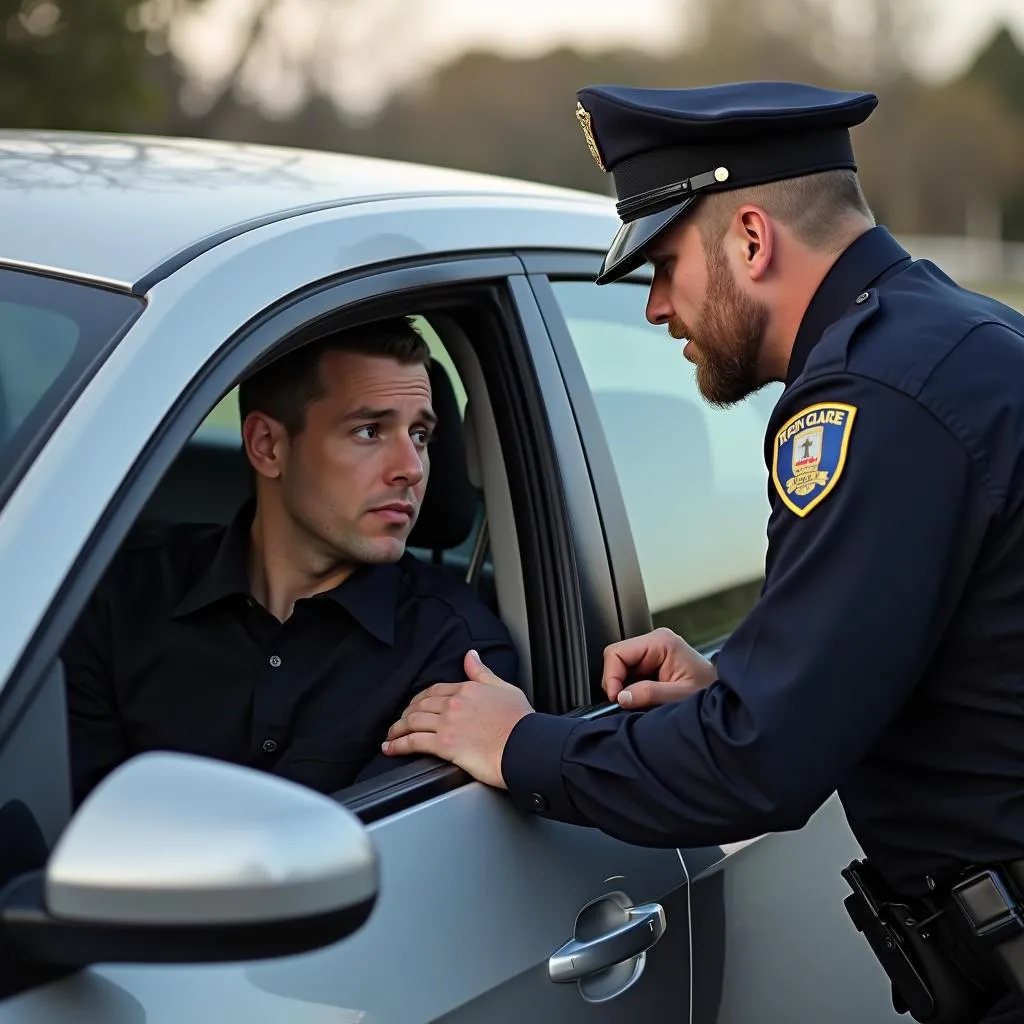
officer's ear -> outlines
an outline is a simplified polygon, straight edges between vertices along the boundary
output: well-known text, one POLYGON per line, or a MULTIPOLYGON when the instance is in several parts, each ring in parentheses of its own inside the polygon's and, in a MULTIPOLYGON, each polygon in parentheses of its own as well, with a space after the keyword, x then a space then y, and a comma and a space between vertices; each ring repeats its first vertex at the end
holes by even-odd
POLYGON ((735 234, 736 246, 743 272, 754 282, 763 278, 771 265, 775 237, 774 224, 762 208, 746 203, 737 210, 733 223, 735 234))

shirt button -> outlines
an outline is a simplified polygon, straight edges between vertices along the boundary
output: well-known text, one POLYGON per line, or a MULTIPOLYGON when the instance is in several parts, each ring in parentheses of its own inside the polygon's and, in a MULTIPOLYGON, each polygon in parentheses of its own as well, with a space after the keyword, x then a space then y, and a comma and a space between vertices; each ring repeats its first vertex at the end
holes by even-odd
POLYGON ((858 295, 855 301, 856 304, 861 304, 866 301, 870 297, 868 292, 864 291, 858 295))
POLYGON ((271 667, 276 668, 280 667, 282 664, 282 660, 280 656, 273 654, 269 659, 269 663, 271 667))
POLYGON ((277 742, 271 739, 268 739, 263 742, 262 747, 263 751, 269 754, 277 750, 277 742))
POLYGON ((548 801, 541 793, 533 793, 530 797, 530 803, 533 809, 538 812, 542 812, 548 810, 548 801))

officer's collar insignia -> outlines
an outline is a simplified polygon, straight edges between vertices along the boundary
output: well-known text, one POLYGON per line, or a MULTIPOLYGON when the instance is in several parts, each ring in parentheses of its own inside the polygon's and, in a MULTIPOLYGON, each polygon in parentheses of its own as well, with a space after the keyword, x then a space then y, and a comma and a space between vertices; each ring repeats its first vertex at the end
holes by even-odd
POLYGON ((576 116, 581 126, 589 149, 600 170, 607 171, 596 142, 593 132, 590 113, 585 108, 578 100, 576 108, 576 116))
POLYGON ((788 420, 775 436, 772 472, 773 483, 783 503, 798 516, 805 517, 833 490, 844 468, 850 436, 857 409, 849 404, 825 402, 809 406, 788 420))

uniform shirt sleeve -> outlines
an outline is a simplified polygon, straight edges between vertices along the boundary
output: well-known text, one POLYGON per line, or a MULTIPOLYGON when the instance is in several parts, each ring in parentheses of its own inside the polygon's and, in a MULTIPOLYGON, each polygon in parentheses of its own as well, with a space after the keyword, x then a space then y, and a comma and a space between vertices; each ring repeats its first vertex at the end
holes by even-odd
POLYGON ((534 714, 520 721, 506 744, 501 770, 512 797, 521 807, 563 820, 596 826, 614 836, 644 846, 694 846, 720 844, 801 826, 839 785, 901 709, 932 656, 960 596, 992 512, 976 470, 960 443, 922 405, 903 393, 862 378, 843 376, 803 384, 781 404, 769 438, 789 417, 818 402, 845 402, 856 408, 843 466, 832 491, 803 517, 792 512, 774 493, 764 594, 716 657, 718 680, 693 698, 646 712, 619 714, 588 722, 534 714))
MULTIPOLYGON (((500 621, 488 615, 488 623, 468 622, 461 617, 451 616, 443 629, 441 638, 423 669, 410 687, 396 711, 395 718, 399 717, 416 694, 437 683, 461 682, 467 678, 463 660, 470 649, 475 649, 485 665, 506 682, 518 685, 520 668, 519 656, 508 632, 500 621)), ((355 781, 360 782, 400 766, 422 760, 422 755, 411 755, 400 757, 380 753, 361 769, 355 781)))
POLYGON ((62 649, 67 699, 69 747, 73 802, 76 807, 105 776, 127 758, 129 754, 118 716, 114 684, 112 620, 109 592, 102 585, 91 598, 62 649))

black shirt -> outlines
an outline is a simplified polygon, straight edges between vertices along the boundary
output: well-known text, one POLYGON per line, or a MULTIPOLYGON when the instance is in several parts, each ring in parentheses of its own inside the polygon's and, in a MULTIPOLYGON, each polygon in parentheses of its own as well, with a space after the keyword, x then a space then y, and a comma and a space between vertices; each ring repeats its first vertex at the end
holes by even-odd
POLYGON ((585 721, 530 714, 515 727, 505 748, 501 770, 518 805, 563 820, 592 824, 633 843, 683 847, 714 845, 799 827, 836 790, 861 848, 892 885, 912 896, 930 891, 929 877, 942 886, 967 865, 1024 857, 1024 316, 986 297, 963 290, 927 260, 914 261, 884 228, 869 230, 835 263, 808 309, 794 348, 789 378, 767 428, 765 454, 771 505, 764 587, 758 602, 726 641, 716 660, 718 680, 690 699, 646 711, 585 721))
POLYGON ((150 530, 127 542, 94 594, 62 651, 67 682, 73 790, 76 804, 112 769, 134 754, 152 750, 188 752, 259 768, 329 793, 402 762, 379 752, 387 729, 417 692, 437 682, 464 680, 463 656, 474 647, 488 666, 508 682, 518 680, 518 658, 507 629, 467 585, 448 570, 423 563, 407 553, 396 563, 360 567, 335 589, 296 602, 292 615, 282 624, 251 597, 247 569, 248 538, 255 504, 249 501, 228 527, 177 525, 150 530))

